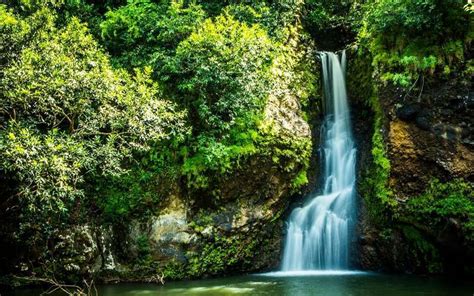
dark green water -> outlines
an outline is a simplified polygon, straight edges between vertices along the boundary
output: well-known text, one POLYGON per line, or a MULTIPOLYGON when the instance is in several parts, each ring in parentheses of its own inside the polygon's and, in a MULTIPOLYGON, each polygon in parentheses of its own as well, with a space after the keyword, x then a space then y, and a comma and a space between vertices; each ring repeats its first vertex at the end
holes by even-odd
MULTIPOLYGON (((104 296, 153 295, 253 295, 286 295, 290 296, 311 295, 322 295, 326 296, 341 295, 347 296, 368 295, 384 296, 399 295, 417 295, 436 296, 447 295, 451 296, 458 295, 474 296, 474 281, 430 277, 398 276, 361 273, 359 274, 335 275, 277 276, 263 275, 254 275, 204 280, 194 281, 168 282, 163 286, 151 284, 129 284, 107 285, 98 287, 99 295, 104 296)), ((40 290, 17 291, 14 295, 26 296, 39 295, 40 290)))

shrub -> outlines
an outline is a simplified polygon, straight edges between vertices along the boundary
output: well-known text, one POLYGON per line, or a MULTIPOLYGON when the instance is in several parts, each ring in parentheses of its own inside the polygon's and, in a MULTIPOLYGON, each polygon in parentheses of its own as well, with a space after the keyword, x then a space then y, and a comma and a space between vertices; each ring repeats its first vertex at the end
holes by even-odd
POLYGON ((464 60, 464 43, 469 37, 469 33, 472 27, 469 15, 463 8, 464 1, 460 0, 376 0, 366 4, 366 10, 364 22, 364 28, 359 36, 361 43, 369 44, 370 49, 374 57, 374 64, 382 75, 383 81, 390 81, 407 88, 422 75, 428 77, 439 71, 448 75, 450 71, 445 67, 452 67, 464 60))

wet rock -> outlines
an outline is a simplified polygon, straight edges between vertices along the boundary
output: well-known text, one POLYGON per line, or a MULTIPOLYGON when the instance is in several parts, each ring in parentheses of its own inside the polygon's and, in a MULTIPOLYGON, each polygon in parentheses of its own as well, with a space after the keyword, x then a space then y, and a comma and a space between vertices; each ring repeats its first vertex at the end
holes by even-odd
POLYGON ((416 103, 411 103, 413 104, 408 104, 401 107, 397 109, 396 114, 399 119, 406 121, 410 121, 414 120, 419 112, 421 112, 422 108, 420 104, 416 103))
POLYGON ((465 103, 467 109, 474 109, 474 92, 470 92, 468 97, 466 98, 465 103))
POLYGON ((158 260, 181 260, 184 256, 183 246, 189 245, 192 241, 192 236, 189 229, 184 211, 177 211, 151 218, 149 232, 144 235, 149 240, 152 257, 158 260))
POLYGON ((422 109, 417 115, 415 121, 416 126, 423 130, 427 131, 431 130, 432 127, 431 116, 430 112, 426 109, 422 109))
POLYGON ((61 231, 56 234, 55 237, 56 242, 52 251, 54 257, 57 261, 60 269, 63 269, 64 273, 78 274, 85 275, 89 275, 98 270, 101 266, 101 254, 95 236, 95 229, 89 225, 84 225, 80 226, 75 226, 66 231, 61 231))
POLYGON ((213 217, 214 224, 216 224, 218 228, 226 232, 230 232, 231 231, 233 227, 232 228, 233 217, 232 213, 224 212, 226 213, 220 213, 217 215, 213 217))
POLYGON ((447 117, 445 116, 450 116, 452 115, 454 111, 450 109, 444 108, 439 111, 439 112, 441 115, 447 117))
POLYGON ((455 126, 439 123, 434 126, 432 132, 424 131, 408 123, 399 120, 390 122, 388 137, 388 155, 390 159, 391 169, 390 184, 395 191, 397 197, 403 200, 421 194, 434 175, 441 179, 444 176, 459 177, 470 179, 474 173, 474 155, 473 151, 458 141, 461 133, 461 129, 455 126))
POLYGON ((461 138, 462 130, 462 129, 456 126, 454 126, 446 124, 439 123, 434 125, 432 131, 433 129, 434 134, 445 139, 452 141, 457 141, 461 138))
POLYGON ((453 99, 449 101, 449 108, 455 111, 462 111, 467 110, 467 107, 466 100, 460 97, 460 98, 453 99))

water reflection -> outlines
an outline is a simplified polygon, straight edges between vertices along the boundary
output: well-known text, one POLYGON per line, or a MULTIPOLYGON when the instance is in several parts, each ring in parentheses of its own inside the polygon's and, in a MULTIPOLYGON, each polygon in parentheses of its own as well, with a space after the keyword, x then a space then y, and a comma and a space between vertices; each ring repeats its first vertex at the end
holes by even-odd
MULTIPOLYGON (((275 273, 194 281, 168 282, 163 286, 151 284, 124 284, 99 286, 99 296, 161 295, 166 296, 183 295, 230 296, 234 295, 291 296, 371 296, 413 296, 432 296, 473 295, 474 291, 474 281, 455 280, 441 277, 424 277, 384 275, 369 273, 351 273, 346 274, 294 275, 275 273)), ((13 295, 26 296, 38 295, 42 292, 38 290, 20 290, 13 295)))

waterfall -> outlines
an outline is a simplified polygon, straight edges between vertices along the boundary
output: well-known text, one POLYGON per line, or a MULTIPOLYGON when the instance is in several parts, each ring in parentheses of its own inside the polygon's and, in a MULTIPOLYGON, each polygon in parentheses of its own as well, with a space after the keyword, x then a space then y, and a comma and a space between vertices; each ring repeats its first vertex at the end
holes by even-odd
POLYGON ((350 115, 348 106, 345 82, 345 53, 343 52, 340 59, 335 53, 323 52, 320 55, 322 67, 324 94, 324 106, 325 118, 321 130, 321 158, 324 163, 322 169, 324 179, 323 194, 312 198, 307 204, 302 207, 294 209, 289 218, 282 267, 282 271, 325 270, 338 270, 349 269, 349 248, 351 228, 355 210, 355 163, 356 151, 351 130, 350 115))

